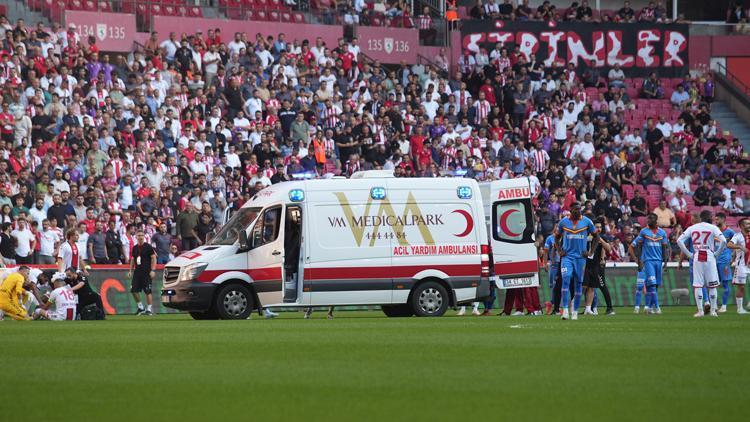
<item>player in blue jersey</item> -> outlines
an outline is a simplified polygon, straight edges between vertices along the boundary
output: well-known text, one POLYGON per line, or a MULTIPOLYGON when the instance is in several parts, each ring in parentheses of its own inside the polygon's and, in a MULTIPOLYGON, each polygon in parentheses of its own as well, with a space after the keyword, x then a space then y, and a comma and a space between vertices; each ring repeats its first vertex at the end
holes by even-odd
MULTIPOLYGON (((637 274, 636 282, 635 299, 635 304, 634 313, 639 315, 640 311, 640 307, 645 287, 645 281, 646 277, 643 269, 638 269, 637 274)), ((635 238, 629 246, 629 253, 633 262, 637 262, 639 260, 636 258, 635 245, 635 238)), ((650 310, 650 306, 649 297, 647 296, 644 301, 644 311, 647 315, 650 310)))
POLYGON ((559 294, 561 286, 559 282, 560 258, 555 247, 555 234, 550 234, 545 240, 543 248, 545 265, 548 272, 548 280, 550 291, 550 300, 553 309, 547 314, 557 313, 559 310, 559 305, 560 301, 559 294))
POLYGON ((643 271, 645 279, 647 302, 650 306, 650 312, 660 314, 661 311, 658 300, 658 289, 662 282, 662 272, 669 258, 669 246, 666 232, 657 225, 657 215, 651 212, 647 217, 647 228, 642 229, 634 241, 635 255, 637 261, 639 271, 643 271))
POLYGON ((576 320, 581 298, 588 243, 588 236, 592 234, 592 241, 598 241, 598 234, 593 223, 589 218, 582 216, 580 203, 574 202, 570 208, 570 217, 563 218, 558 224, 555 241, 560 257, 560 269, 562 281, 561 293, 562 319, 567 320, 568 318, 576 320), (572 303, 570 297, 571 281, 575 282, 574 288, 575 294, 572 303))
MULTIPOLYGON (((716 259, 717 263, 717 268, 723 291, 721 298, 721 306, 718 311, 720 313, 725 313, 727 309, 727 305, 731 290, 731 283, 733 276, 731 264, 733 253, 732 249, 726 248, 725 247, 716 259)), ((726 225, 726 215, 723 213, 717 213, 715 217, 715 224, 722 232, 727 241, 732 239, 736 233, 726 225)))

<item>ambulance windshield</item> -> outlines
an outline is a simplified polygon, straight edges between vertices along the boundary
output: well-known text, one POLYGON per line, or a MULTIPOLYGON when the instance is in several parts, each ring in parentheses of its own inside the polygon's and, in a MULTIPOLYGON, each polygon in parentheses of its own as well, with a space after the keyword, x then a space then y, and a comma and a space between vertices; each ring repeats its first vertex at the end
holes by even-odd
POLYGON ((237 241, 240 230, 246 230, 257 218, 260 212, 261 208, 242 208, 233 215, 230 219, 211 240, 207 245, 232 245, 237 241))

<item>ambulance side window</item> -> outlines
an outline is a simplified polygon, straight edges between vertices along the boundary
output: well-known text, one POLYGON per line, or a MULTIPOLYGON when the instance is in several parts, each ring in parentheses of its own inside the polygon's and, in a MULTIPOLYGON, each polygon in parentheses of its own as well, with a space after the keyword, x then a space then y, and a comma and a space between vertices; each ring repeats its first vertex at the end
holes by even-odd
POLYGON ((522 244, 533 242, 534 225, 531 201, 528 199, 521 200, 499 201, 494 203, 492 209, 492 226, 493 238, 497 241, 522 244))
POLYGON ((253 229, 252 236, 252 248, 256 248, 272 242, 276 240, 279 234, 281 209, 279 206, 265 211, 261 217, 256 223, 253 229))

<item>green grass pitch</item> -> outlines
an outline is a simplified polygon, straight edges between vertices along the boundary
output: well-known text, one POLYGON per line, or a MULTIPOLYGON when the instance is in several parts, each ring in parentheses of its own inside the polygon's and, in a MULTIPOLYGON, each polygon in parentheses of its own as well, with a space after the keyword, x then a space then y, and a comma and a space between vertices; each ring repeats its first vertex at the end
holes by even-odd
POLYGON ((745 420, 750 368, 750 318, 734 314, 734 306, 718 318, 693 319, 693 308, 666 308, 661 316, 633 315, 631 309, 618 308, 616 316, 583 317, 566 323, 555 317, 458 317, 426 318, 388 319, 379 312, 338 312, 334 320, 325 320, 325 312, 316 312, 311 320, 303 320, 301 313, 283 313, 278 320, 264 320, 255 315, 251 321, 194 321, 184 314, 147 317, 123 316, 95 322, 0 322, 3 393, 0 406, 4 420, 52 421, 57 420, 157 421, 168 420, 242 421, 287 420, 563 420, 621 420, 678 421, 745 420))

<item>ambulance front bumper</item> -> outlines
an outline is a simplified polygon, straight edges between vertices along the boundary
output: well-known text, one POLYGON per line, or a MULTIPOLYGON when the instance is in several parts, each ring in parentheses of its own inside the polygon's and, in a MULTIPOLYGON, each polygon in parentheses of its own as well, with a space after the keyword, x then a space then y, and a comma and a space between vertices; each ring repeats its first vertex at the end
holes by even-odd
POLYGON ((170 286, 161 290, 161 302, 163 306, 183 311, 196 312, 206 312, 210 307, 217 287, 215 284, 198 282, 193 280, 186 280, 170 286))

